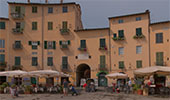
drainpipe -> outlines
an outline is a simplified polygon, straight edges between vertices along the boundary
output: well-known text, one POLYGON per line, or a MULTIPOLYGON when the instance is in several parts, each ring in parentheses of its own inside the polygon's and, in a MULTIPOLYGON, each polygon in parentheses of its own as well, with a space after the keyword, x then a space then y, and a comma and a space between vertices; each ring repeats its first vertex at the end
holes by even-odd
POLYGON ((110 73, 112 70, 111 66, 112 68, 111 64, 112 66, 111 61, 112 61, 111 58, 111 32, 110 28, 111 26, 109 21, 109 33, 108 31, 109 39, 109 59, 110 69, 110 73))
POLYGON ((42 70, 44 70, 44 8, 42 4, 42 70))
POLYGON ((151 49, 150 45, 151 47, 150 40, 150 11, 148 10, 145 11, 148 12, 149 21, 148 28, 148 35, 149 47, 149 66, 151 66, 151 51, 150 47, 151 49))

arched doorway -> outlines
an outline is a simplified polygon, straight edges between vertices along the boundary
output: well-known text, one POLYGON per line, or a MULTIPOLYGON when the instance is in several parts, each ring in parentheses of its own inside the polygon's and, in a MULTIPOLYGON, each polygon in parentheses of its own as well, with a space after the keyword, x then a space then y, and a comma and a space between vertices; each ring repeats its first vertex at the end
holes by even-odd
POLYGON ((107 85, 107 78, 105 77, 106 73, 105 72, 101 72, 100 74, 99 72, 98 79, 98 85, 102 87, 108 86, 107 85))
POLYGON ((78 66, 76 72, 76 82, 77 86, 80 86, 81 79, 86 79, 91 77, 91 72, 90 67, 86 64, 82 64, 78 66))

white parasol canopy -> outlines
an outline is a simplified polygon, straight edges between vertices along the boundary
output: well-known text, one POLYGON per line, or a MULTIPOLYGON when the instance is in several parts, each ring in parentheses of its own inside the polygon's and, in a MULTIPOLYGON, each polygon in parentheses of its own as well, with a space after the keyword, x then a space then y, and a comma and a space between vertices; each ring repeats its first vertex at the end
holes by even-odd
POLYGON ((63 77, 71 77, 71 75, 63 73, 64 72, 60 72, 60 76, 63 77))
POLYGON ((29 72, 29 75, 32 76, 45 77, 59 77, 60 75, 61 74, 57 71, 53 70, 39 70, 37 71, 33 71, 29 72))
POLYGON ((27 76, 28 74, 28 72, 19 70, 16 70, 12 71, 8 71, 0 72, 0 76, 5 76, 18 77, 27 76))
POLYGON ((113 73, 106 75, 107 78, 120 79, 124 79, 128 77, 128 75, 127 74, 119 73, 113 73))
POLYGON ((151 67, 141 68, 134 71, 134 74, 138 76, 146 76, 154 74, 159 74, 166 75, 170 75, 170 67, 157 66, 153 66, 151 67))

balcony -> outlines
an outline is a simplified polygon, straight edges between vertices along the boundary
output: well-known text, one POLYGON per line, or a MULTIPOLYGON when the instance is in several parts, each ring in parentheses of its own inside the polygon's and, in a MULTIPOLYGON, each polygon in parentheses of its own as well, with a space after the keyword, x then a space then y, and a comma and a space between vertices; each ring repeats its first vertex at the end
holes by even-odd
POLYGON ((7 66, 7 63, 5 62, 0 62, 0 67, 4 67, 3 68, 7 66))
POLYGON ((141 39, 146 37, 142 34, 140 35, 136 35, 132 37, 135 39, 141 39))
POLYGON ((60 45, 60 48, 63 49, 68 49, 68 45, 60 45))
POLYGON ((166 66, 166 62, 155 62, 155 65, 158 66, 166 66))
POLYGON ((83 51, 87 51, 87 48, 80 48, 82 47, 78 48, 78 50, 83 51))
POLYGON ((22 70, 23 66, 21 65, 13 65, 12 68, 12 70, 22 70))
POLYGON ((105 50, 106 52, 107 48, 106 46, 104 47, 99 47, 99 50, 105 50))
POLYGON ((23 45, 18 43, 14 43, 13 46, 14 49, 22 49, 23 47, 23 45))
POLYGON ((107 66, 107 64, 99 64, 99 67, 98 67, 100 71, 108 71, 107 66))
POLYGON ((121 40, 125 40, 125 38, 123 37, 114 37, 112 38, 114 41, 121 40))
POLYGON ((12 18, 15 19, 23 19, 24 18, 24 14, 18 13, 11 13, 12 18))
POLYGON ((19 28, 13 28, 12 31, 14 34, 23 34, 23 30, 25 29, 19 28))
POLYGON ((70 30, 68 29, 60 29, 61 36, 62 35, 68 35, 70 30))
POLYGON ((61 71, 64 72, 69 72, 70 71, 69 68, 68 64, 62 64, 61 67, 61 71))

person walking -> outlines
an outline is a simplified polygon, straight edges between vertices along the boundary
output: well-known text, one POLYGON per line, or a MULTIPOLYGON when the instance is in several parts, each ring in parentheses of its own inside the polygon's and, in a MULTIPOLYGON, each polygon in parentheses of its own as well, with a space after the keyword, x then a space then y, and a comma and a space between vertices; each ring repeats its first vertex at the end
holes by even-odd
POLYGON ((69 83, 68 83, 66 79, 64 79, 63 86, 64 97, 65 96, 69 95, 68 94, 69 83))

